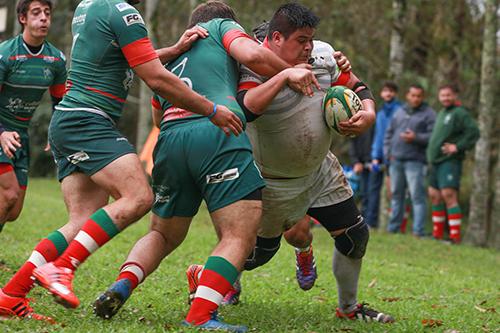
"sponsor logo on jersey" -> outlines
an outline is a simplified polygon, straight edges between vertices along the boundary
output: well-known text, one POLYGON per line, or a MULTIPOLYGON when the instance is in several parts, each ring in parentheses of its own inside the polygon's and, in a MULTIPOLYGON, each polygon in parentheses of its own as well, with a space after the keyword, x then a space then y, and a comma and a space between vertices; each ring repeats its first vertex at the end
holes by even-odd
POLYGON ((127 3, 120 3, 116 5, 116 7, 120 12, 124 11, 128 9, 134 8, 134 7, 127 3))
POLYGON ((127 26, 128 26, 139 23, 142 24, 144 24, 144 22, 140 14, 136 13, 132 13, 134 14, 130 14, 123 16, 123 18, 127 26))
POLYGON ((35 111, 39 104, 39 102, 26 102, 24 101, 20 98, 9 98, 9 104, 4 107, 14 114, 16 114, 19 112, 25 112, 32 113, 35 111))
POLYGON ((132 69, 127 69, 125 72, 126 77, 125 78, 122 83, 124 88, 124 89, 128 91, 131 87, 133 83, 134 75, 134 73, 132 69))
POLYGON ((117 142, 122 141, 128 142, 128 141, 125 137, 121 137, 116 139, 117 142))
POLYGON ((81 152, 78 152, 68 156, 67 159, 70 163, 75 164, 75 165, 79 163, 90 159, 89 155, 85 152, 83 151, 79 151, 81 152))
POLYGON ((444 119, 443 124, 445 125, 449 124, 449 123, 451 119, 451 114, 447 114, 444 119))
POLYGON ((164 203, 169 202, 170 198, 169 193, 168 195, 169 189, 169 187, 167 186, 161 185, 157 185, 155 186, 154 187, 155 199, 155 203, 164 203))
POLYGON ((83 25, 81 24, 85 23, 86 18, 86 14, 81 14, 83 15, 74 16, 73 21, 72 19, 72 24, 79 25, 83 25))
POLYGON ((52 72, 49 68, 46 68, 42 71, 44 72, 44 76, 47 80, 48 79, 52 78, 52 72))
POLYGON ((233 168, 225 171, 213 174, 212 174, 206 176, 207 184, 213 184, 236 179, 239 177, 239 172, 237 168, 233 168))
POLYGON ((53 63, 56 59, 55 57, 51 56, 43 56, 43 60, 48 63, 53 63))

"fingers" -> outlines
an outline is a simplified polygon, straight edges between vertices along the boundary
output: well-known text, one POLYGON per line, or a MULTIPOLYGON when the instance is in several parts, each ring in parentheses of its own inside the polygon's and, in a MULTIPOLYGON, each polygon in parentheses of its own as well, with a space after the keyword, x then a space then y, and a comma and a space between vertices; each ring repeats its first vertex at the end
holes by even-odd
POLYGON ((317 79, 313 73, 312 76, 312 84, 314 84, 314 85, 317 89, 321 91, 322 89, 317 79))
POLYGON ((18 141, 20 141, 20 137, 18 133, 16 132, 12 132, 13 134, 14 139, 18 141))
POLYGON ((294 68, 301 68, 310 70, 312 69, 312 65, 305 63, 302 63, 295 65, 294 68))

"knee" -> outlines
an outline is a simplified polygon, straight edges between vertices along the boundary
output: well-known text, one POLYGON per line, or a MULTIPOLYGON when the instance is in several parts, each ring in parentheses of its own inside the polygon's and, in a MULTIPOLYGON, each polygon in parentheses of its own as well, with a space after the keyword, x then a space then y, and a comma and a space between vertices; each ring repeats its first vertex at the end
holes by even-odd
POLYGON ((456 192, 452 190, 445 190, 447 191, 443 191, 442 194, 444 200, 447 206, 453 205, 456 203, 457 199, 456 192))
POLYGON ((365 254, 367 245, 369 238, 369 229, 367 225, 361 216, 357 223, 347 228, 340 234, 334 237, 335 241, 335 246, 338 251, 348 257, 355 259, 361 259, 365 254))
POLYGON ((19 190, 16 188, 11 188, 4 191, 3 196, 8 210, 15 206, 20 196, 19 190))
POLYGON ((133 201, 134 212, 138 215, 142 216, 149 212, 153 204, 154 196, 152 191, 150 187, 148 186, 147 188, 137 193, 134 198, 133 201))
POLYGON ((247 259, 244 266, 244 270, 252 270, 265 264, 271 260, 274 255, 279 251, 280 245, 281 236, 274 238, 263 238, 257 237, 256 245, 250 255, 247 259))
POLYGON ((19 216, 21 212, 21 208, 23 207, 16 207, 12 209, 11 209, 8 214, 6 218, 7 223, 8 222, 12 222, 18 219, 19 216))

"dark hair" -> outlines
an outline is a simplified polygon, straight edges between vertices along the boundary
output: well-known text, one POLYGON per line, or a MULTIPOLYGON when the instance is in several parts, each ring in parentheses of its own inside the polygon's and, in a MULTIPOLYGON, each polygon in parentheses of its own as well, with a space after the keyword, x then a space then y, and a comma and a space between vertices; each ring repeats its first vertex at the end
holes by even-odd
POLYGON ((460 93, 459 92, 458 88, 454 85, 450 84, 447 84, 440 86, 438 90, 440 91, 444 89, 449 89, 456 94, 460 93))
POLYGON ((18 21, 21 26, 23 26, 20 19, 21 16, 26 16, 28 12, 30 6, 32 2, 39 1, 42 5, 46 5, 50 8, 51 12, 52 10, 53 5, 52 0, 20 0, 17 5, 16 9, 18 21))
POLYGON ((275 31, 280 32, 287 39, 291 34, 297 30, 305 27, 316 28, 320 20, 312 11, 304 6, 297 3, 288 3, 279 7, 273 16, 269 24, 269 29, 267 35, 270 39, 275 31))
POLYGON ((199 23, 204 23, 216 18, 225 18, 233 20, 237 22, 236 14, 232 8, 228 5, 223 2, 215 0, 211 0, 206 2, 199 5, 192 11, 188 26, 189 29, 199 23))
POLYGON ((392 91, 397 93, 399 88, 397 84, 395 82, 391 81, 388 81, 384 82, 383 88, 386 88, 392 91))
POLYGON ((264 21, 252 29, 252 31, 254 38, 260 42, 263 42, 268 33, 269 27, 269 22, 265 21, 264 21))
POLYGON ((424 93, 425 93, 425 90, 423 86, 419 84, 411 84, 409 87, 408 91, 412 88, 420 90, 424 93))

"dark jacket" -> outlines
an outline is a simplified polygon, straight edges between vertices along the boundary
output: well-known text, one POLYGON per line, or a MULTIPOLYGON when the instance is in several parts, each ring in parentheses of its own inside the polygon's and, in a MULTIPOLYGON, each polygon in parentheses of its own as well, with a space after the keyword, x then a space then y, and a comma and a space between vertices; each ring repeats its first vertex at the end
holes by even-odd
POLYGON ((426 148, 430 138, 435 121, 436 115, 435 111, 426 103, 422 103, 420 106, 414 109, 405 104, 402 108, 396 111, 386 131, 384 139, 384 155, 388 160, 418 161, 426 163, 426 148), (408 129, 416 133, 414 141, 408 144, 399 136, 408 129))
POLYGON ((358 136, 353 138, 350 140, 349 155, 351 164, 359 163, 363 163, 363 164, 371 162, 371 148, 374 130, 371 126, 367 131, 358 136))

